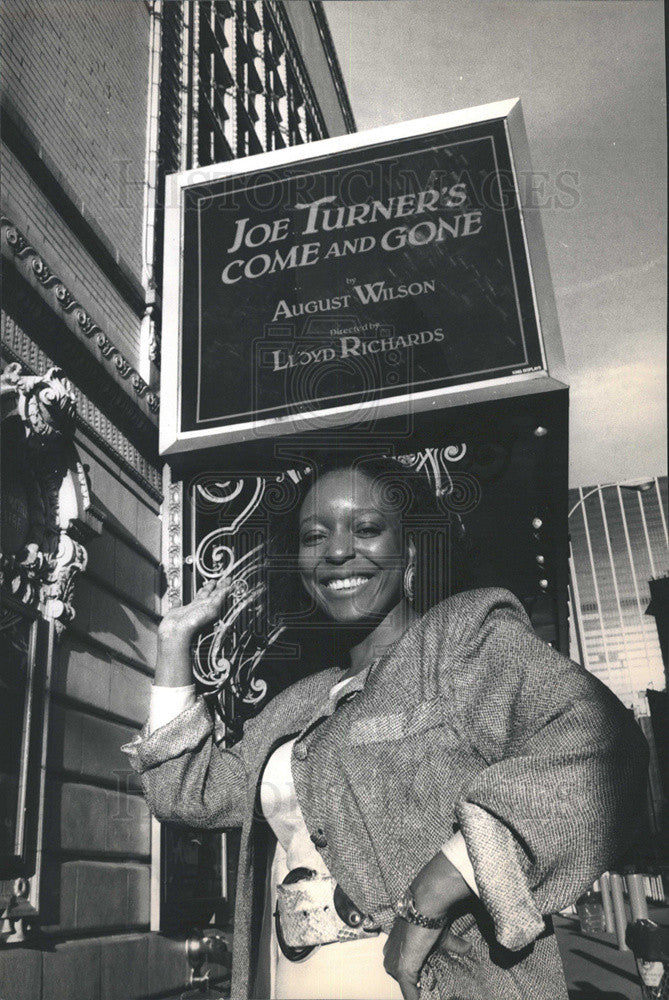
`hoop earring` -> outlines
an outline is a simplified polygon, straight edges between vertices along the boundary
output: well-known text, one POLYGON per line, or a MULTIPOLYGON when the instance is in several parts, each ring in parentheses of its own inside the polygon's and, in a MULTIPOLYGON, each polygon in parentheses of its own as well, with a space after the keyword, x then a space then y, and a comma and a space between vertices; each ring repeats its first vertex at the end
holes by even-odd
POLYGON ((403 584, 405 596, 409 602, 413 602, 415 594, 415 566, 412 559, 407 566, 404 573, 403 584))

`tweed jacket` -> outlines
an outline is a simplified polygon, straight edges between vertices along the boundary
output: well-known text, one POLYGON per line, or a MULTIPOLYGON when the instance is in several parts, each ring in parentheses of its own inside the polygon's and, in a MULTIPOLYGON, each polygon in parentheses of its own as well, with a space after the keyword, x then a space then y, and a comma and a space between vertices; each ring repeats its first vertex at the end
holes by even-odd
POLYGON ((473 943, 470 955, 451 957, 436 948, 423 971, 421 997, 432 1000, 564 1000, 567 995, 549 915, 573 902, 600 874, 622 862, 644 810, 647 748, 630 714, 596 678, 537 638, 519 601, 505 589, 482 589, 459 594, 430 609, 372 668, 351 683, 360 693, 335 708, 327 693, 338 677, 332 669, 308 677, 282 692, 245 726, 243 738, 229 750, 217 745, 211 713, 202 699, 168 724, 133 745, 133 765, 140 773, 149 807, 159 819, 208 828, 242 827, 233 942, 232 999, 252 997, 270 835, 256 804, 261 772, 271 752, 288 737, 298 734, 291 761, 296 792, 309 831, 328 868, 359 909, 389 931, 395 918, 393 905, 413 878, 455 830, 463 831, 481 897, 453 926, 473 943))

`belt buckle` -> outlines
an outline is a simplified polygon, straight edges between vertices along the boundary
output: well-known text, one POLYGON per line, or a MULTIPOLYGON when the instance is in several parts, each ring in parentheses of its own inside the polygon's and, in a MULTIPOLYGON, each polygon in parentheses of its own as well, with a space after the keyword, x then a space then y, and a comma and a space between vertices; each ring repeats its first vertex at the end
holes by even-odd
MULTIPOLYGON (((285 940, 281 929, 278 905, 274 912, 275 926, 275 930, 279 947, 284 956, 291 962, 297 962, 303 960, 319 946, 317 945, 304 946, 299 948, 288 945, 285 940)), ((304 879, 311 879, 317 877, 317 871, 304 867, 298 867, 290 871, 283 880, 283 884, 292 884, 304 879)))
MULTIPOLYGON (((380 928, 370 916, 362 914, 337 882, 333 891, 333 901, 336 913, 343 924, 357 932, 362 931, 371 935, 379 932, 380 928)), ((279 908, 277 902, 277 907, 274 913, 277 941, 283 955, 290 961, 295 962, 303 960, 314 950, 320 946, 319 944, 296 947, 287 944, 281 929, 279 908)), ((287 885, 306 880, 317 878, 318 874, 315 870, 304 867, 299 867, 290 871, 283 880, 282 884, 287 885)), ((341 939, 346 941, 346 935, 341 939)))

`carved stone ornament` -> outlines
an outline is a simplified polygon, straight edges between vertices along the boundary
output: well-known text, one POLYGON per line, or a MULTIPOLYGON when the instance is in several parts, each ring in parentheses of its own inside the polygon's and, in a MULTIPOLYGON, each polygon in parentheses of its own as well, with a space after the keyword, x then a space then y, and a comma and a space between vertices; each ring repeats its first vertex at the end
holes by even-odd
POLYGON ((3 253, 6 248, 16 262, 20 262, 23 272, 36 281, 39 287, 49 290, 59 308, 65 315, 74 317, 74 328, 85 337, 87 341, 95 343, 100 356, 124 381, 128 381, 137 397, 145 402, 148 409, 153 415, 159 412, 159 397, 112 342, 61 280, 50 268, 45 261, 11 220, 3 215, 0 219, 0 226, 3 236, 3 253))
POLYGON ((39 917, 38 913, 29 900, 30 882, 24 878, 17 878, 11 885, 7 884, 8 891, 0 889, 0 897, 2 904, 0 915, 0 940, 2 944, 21 944, 34 934, 39 917))
POLYGON ((59 629, 75 616, 71 603, 75 578, 86 566, 87 556, 83 543, 102 528, 91 507, 86 475, 73 442, 76 412, 76 402, 72 387, 61 368, 52 367, 42 375, 22 375, 20 363, 10 363, 0 375, 0 409, 2 436, 2 471, 0 579, 4 590, 17 600, 38 610, 43 617, 54 621, 59 629))

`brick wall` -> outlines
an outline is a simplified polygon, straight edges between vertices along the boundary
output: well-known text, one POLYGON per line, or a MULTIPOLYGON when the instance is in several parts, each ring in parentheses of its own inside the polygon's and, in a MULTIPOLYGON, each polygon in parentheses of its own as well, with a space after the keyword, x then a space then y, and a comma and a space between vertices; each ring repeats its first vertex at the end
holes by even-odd
POLYGON ((46 155, 55 163, 86 213, 90 214, 137 275, 141 275, 142 203, 149 49, 148 45, 149 15, 147 5, 140 0, 9 0, 0 6, 3 43, 3 87, 9 105, 36 133, 46 155))
POLYGON ((2 146, 3 186, 2 209, 40 254, 51 268, 134 367, 138 365, 140 318, 114 286, 94 258, 87 252, 19 161, 7 147, 2 146))

